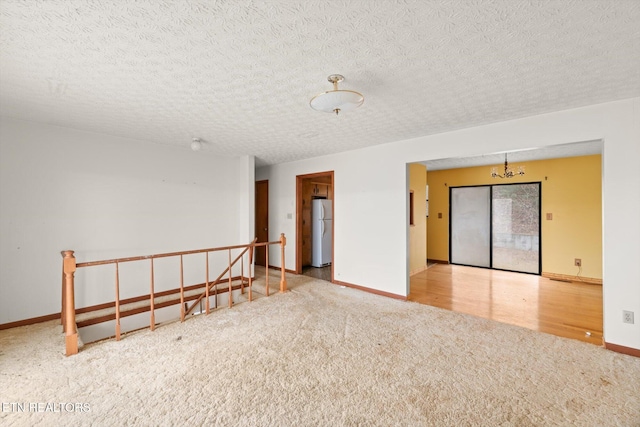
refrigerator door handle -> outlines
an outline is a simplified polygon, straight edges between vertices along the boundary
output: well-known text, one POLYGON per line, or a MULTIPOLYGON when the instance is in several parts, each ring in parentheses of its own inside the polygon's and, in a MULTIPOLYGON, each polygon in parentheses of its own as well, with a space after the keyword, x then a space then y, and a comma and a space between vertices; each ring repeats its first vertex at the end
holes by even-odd
POLYGON ((322 220, 320 221, 321 225, 321 236, 324 236, 325 232, 325 227, 324 220, 322 220))

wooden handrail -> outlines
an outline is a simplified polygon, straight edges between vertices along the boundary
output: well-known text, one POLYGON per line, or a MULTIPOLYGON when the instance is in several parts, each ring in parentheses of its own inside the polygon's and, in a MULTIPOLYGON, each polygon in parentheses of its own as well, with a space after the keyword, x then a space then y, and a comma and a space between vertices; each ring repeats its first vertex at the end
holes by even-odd
MULTIPOLYGON (((250 244, 228 246, 123 258, 77 263, 73 250, 61 251, 63 258, 62 278, 61 321, 65 335, 66 356, 78 354, 78 334, 75 317, 76 313, 74 293, 75 284, 74 273, 78 268, 110 264, 115 264, 115 300, 116 340, 120 339, 121 335, 120 324, 121 313, 120 306, 120 287, 119 264, 134 261, 150 260, 150 323, 150 331, 155 329, 155 292, 154 259, 180 256, 180 288, 181 322, 202 299, 206 297, 206 314, 210 313, 209 300, 212 288, 216 297, 216 309, 218 289, 217 285, 225 274, 229 273, 229 308, 233 305, 232 290, 239 288, 233 286, 231 269, 241 259, 240 293, 244 293, 245 280, 244 273, 244 255, 248 252, 249 262, 248 267, 248 300, 252 302, 252 290, 253 276, 251 268, 253 264, 256 247, 266 247, 266 295, 269 296, 269 279, 268 246, 276 244, 281 245, 281 269, 280 292, 286 292, 286 287, 284 249, 286 239, 283 232, 279 240, 275 241, 258 243, 256 238, 250 244), (183 257, 190 254, 206 253, 206 280, 204 293, 198 296, 189 308, 185 307, 183 257), (228 251, 228 265, 215 281, 210 281, 209 272, 209 252, 228 251), (233 261, 231 253, 232 249, 244 249, 233 261)), ((193 300, 195 296, 189 296, 189 300, 193 300)), ((125 310, 124 316, 130 315, 125 310)))
MULTIPOLYGON (((174 256, 195 254, 199 253, 212 252, 233 249, 245 248, 253 244, 246 244, 242 245, 239 245, 202 249, 177 252, 165 253, 150 255, 131 257, 85 262, 76 264, 77 268, 101 265, 127 262, 161 258, 174 256)), ((255 243, 254 246, 265 246, 273 244, 281 244, 281 239, 276 241, 255 243)))

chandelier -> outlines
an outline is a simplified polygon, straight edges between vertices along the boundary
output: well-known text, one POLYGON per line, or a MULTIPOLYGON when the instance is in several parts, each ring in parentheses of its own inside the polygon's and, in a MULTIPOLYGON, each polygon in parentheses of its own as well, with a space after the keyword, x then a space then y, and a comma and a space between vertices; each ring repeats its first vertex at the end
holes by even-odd
POLYGON ((349 90, 338 90, 338 83, 344 81, 344 76, 337 74, 328 75, 328 81, 333 84, 333 90, 327 91, 317 95, 311 99, 310 106, 315 110, 329 113, 333 112, 337 115, 342 111, 351 111, 362 105, 364 101, 363 95, 358 92, 349 90))
POLYGON ((525 174, 525 170, 524 166, 518 166, 517 172, 516 172, 509 168, 507 159, 507 155, 505 152, 504 173, 503 175, 498 174, 497 167, 492 167, 491 172, 491 177, 496 178, 512 178, 517 175, 521 176, 525 174))

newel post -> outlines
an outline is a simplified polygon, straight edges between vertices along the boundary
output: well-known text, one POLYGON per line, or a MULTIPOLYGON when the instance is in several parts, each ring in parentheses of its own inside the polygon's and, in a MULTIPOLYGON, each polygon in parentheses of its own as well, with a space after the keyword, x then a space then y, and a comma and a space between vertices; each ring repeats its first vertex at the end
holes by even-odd
POLYGON ((74 251, 68 250, 62 252, 63 258, 64 288, 63 286, 63 306, 62 310, 63 316, 63 323, 65 335, 66 356, 70 356, 78 353, 78 337, 75 319, 74 279, 74 273, 76 270, 76 260, 74 256, 74 251))
POLYGON ((287 285, 285 275, 285 254, 286 238, 284 234, 285 233, 281 233, 280 241, 281 251, 281 275, 280 288, 280 292, 286 292, 287 288, 287 285))

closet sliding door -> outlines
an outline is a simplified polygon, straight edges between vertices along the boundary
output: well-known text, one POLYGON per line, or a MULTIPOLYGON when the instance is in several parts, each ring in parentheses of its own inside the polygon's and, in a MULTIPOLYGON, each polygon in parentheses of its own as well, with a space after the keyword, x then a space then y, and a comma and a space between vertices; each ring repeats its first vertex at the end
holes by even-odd
POLYGON ((491 267, 491 195, 489 186, 480 186, 476 187, 450 187, 450 263, 481 267, 491 267))

